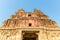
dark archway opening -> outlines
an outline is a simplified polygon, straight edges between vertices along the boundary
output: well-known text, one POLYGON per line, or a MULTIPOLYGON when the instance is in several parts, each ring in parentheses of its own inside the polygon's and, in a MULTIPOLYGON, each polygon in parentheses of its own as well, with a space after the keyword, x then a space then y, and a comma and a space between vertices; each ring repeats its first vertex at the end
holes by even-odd
POLYGON ((36 37, 24 37, 24 39, 22 40, 36 40, 36 37))
POLYGON ((38 37, 35 33, 27 33, 23 35, 23 40, 37 40, 37 36, 38 37))

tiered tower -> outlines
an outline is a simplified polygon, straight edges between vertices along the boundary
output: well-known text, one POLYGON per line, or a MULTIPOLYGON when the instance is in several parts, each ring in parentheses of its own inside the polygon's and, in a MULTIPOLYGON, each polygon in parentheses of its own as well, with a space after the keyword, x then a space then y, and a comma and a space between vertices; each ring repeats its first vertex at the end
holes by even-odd
POLYGON ((55 21, 53 21, 46 15, 42 12, 36 9, 34 9, 34 12, 26 12, 22 9, 21 9, 14 14, 7 20, 3 22, 2 27, 0 29, 0 40, 60 40, 60 29, 57 25, 55 21))
POLYGON ((54 28, 58 27, 55 21, 53 21, 50 19, 49 18, 49 17, 42 12, 36 9, 34 9, 34 12, 26 12, 22 9, 20 9, 20 10, 11 16, 8 20, 4 21, 2 27, 41 27, 54 28))

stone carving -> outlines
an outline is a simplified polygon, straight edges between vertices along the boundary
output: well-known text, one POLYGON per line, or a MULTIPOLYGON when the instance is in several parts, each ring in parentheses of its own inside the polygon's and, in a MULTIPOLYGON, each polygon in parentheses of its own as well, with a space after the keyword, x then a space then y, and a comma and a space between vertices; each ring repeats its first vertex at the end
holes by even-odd
POLYGON ((17 12, 15 13, 17 14, 12 15, 9 19, 4 22, 3 23, 2 27, 15 27, 20 26, 18 27, 24 26, 28 26, 28 23, 31 22, 32 24, 32 26, 41 26, 39 27, 43 26, 50 27, 55 27, 53 28, 58 27, 56 23, 50 19, 49 18, 49 17, 44 14, 42 14, 44 13, 40 11, 36 9, 35 8, 34 12, 26 12, 22 9, 17 12), (29 16, 30 15, 32 16, 29 16), (26 20, 27 20, 27 21, 26 22, 26 20), (31 20, 31 21, 30 22, 30 20, 31 20))
POLYGON ((23 32, 24 30, 24 34, 27 30, 28 32, 27 36, 29 33, 31 35, 30 31, 31 32, 33 33, 31 34, 36 34, 37 30, 38 31, 37 36, 38 34, 38 40, 60 40, 60 29, 56 23, 57 22, 50 20, 52 19, 48 19, 50 18, 42 12, 36 9, 34 9, 34 12, 26 12, 22 9, 18 11, 14 14, 7 20, 3 22, 2 27, 0 29, 0 40, 23 40, 24 36, 23 38, 23 32))

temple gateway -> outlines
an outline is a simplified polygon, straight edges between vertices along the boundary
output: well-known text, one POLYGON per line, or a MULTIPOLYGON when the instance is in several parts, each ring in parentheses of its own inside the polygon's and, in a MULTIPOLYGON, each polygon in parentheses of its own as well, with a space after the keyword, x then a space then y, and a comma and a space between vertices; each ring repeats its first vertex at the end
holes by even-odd
POLYGON ((60 29, 57 25, 55 21, 52 21, 49 17, 39 10, 35 9, 34 8, 34 12, 26 12, 22 9, 19 10, 14 14, 7 20, 4 21, 2 25, 2 27, 0 27, 0 40, 60 40, 60 29))

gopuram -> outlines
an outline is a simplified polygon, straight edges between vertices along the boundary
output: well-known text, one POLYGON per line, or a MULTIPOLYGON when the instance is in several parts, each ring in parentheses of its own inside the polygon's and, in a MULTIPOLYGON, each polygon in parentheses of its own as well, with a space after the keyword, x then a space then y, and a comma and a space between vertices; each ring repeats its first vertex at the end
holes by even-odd
POLYGON ((35 9, 34 8, 34 12, 26 12, 22 9, 19 10, 14 14, 11 16, 9 16, 11 17, 3 22, 1 27, 0 28, 0 40, 60 40, 60 29, 55 21, 51 20, 49 17, 39 10, 35 9))

